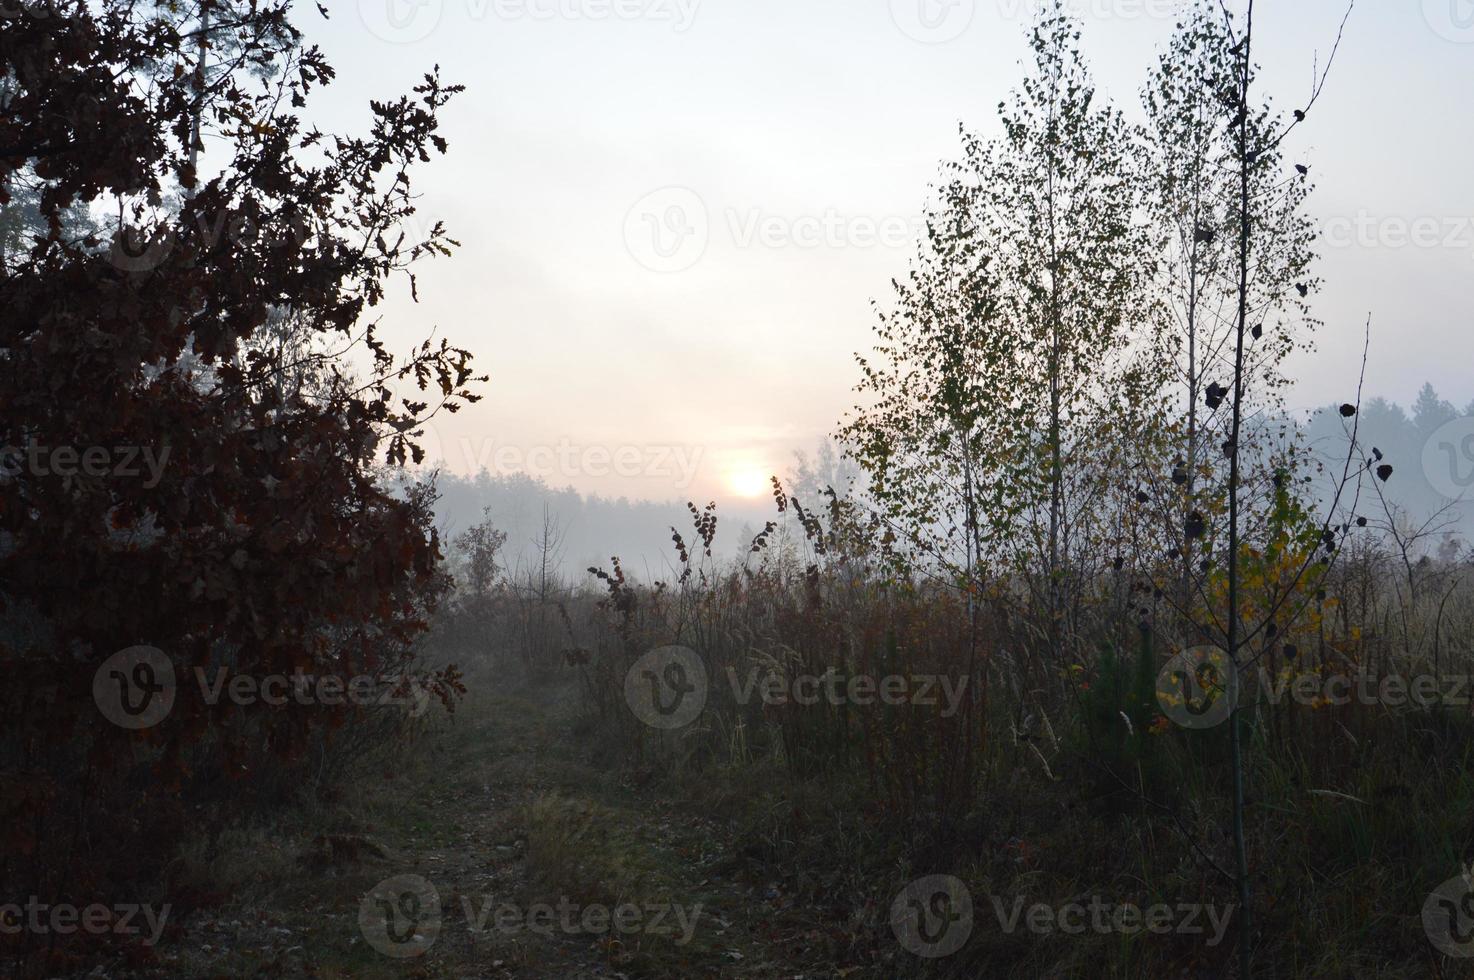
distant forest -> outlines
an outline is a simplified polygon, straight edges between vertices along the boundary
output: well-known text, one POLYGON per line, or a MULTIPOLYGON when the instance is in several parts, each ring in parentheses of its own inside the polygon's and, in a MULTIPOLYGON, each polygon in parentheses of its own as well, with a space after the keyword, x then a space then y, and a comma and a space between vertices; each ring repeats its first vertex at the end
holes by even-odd
MULTIPOLYGON (((505 571, 512 575, 537 565, 546 516, 555 535, 557 567, 573 586, 590 565, 600 565, 617 554, 631 575, 645 580, 664 576, 676 558, 669 539, 671 526, 684 530, 690 521, 685 500, 649 501, 606 497, 549 485, 545 479, 518 473, 497 474, 484 470, 472 478, 442 471, 436 476, 440 497, 434 512, 444 541, 487 518, 506 535, 505 571)), ((1465 547, 1474 537, 1474 506, 1446 495, 1449 477, 1437 481, 1424 469, 1425 450, 1438 431, 1463 418, 1474 433, 1474 401, 1460 410, 1426 383, 1409 409, 1379 396, 1365 401, 1358 416, 1359 442, 1381 449, 1400 477, 1381 488, 1401 531, 1417 535, 1417 551, 1427 554, 1465 547)), ((815 503, 827 485, 843 495, 860 485, 858 471, 831 441, 824 441, 814 453, 798 452, 778 476, 786 491, 815 503)), ((793 532, 792 514, 777 514, 770 500, 719 500, 716 555, 742 558, 756 533, 771 519, 793 532)), ((1298 436, 1326 465, 1325 479, 1313 478, 1311 497, 1323 508, 1345 456, 1346 422, 1333 404, 1312 412, 1307 423, 1297 426, 1298 436)), ((1375 525, 1389 521, 1380 500, 1361 500, 1359 513, 1375 525)), ((1468 453, 1449 458, 1435 447, 1427 454, 1434 465, 1467 465, 1468 453)), ((1474 473, 1456 473, 1452 482, 1474 484, 1474 473)))

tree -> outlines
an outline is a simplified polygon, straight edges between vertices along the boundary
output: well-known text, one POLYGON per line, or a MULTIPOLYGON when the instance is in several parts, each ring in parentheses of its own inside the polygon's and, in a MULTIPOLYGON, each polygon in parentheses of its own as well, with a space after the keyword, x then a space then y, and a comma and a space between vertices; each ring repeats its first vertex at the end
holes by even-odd
POLYGON ((1040 624, 1040 644, 1058 658, 1072 601, 1109 523, 1102 501, 1108 473, 1129 465, 1130 433, 1155 397, 1132 346, 1130 326, 1140 307, 1151 257, 1138 219, 1131 131, 1120 112, 1099 102, 1079 49, 1079 30, 1057 2, 1040 17, 1029 35, 1035 63, 1019 90, 998 108, 1003 135, 990 141, 963 131, 963 160, 948 168, 938 207, 928 217, 928 241, 908 281, 897 285, 897 309, 883 318, 876 361, 861 358, 862 390, 873 398, 844 429, 886 514, 916 544, 974 585, 982 558, 1028 582, 1040 624))
MULTIPOLYGON (((35 238, 45 236, 47 229, 41 213, 41 195, 45 185, 27 165, 5 173, 0 179, 0 273, 9 268, 13 257, 20 257, 35 238)), ((97 232, 96 225, 84 204, 78 202, 63 210, 58 216, 67 235, 75 239, 81 239, 97 232)), ((7 112, 18 92, 18 82, 13 71, 0 75, 0 111, 7 112)))
POLYGON ((454 542, 464 561, 466 585, 471 596, 483 601, 489 598, 503 570, 500 560, 500 554, 507 539, 506 533, 496 529, 491 518, 490 507, 483 512, 483 520, 458 536, 454 542))
POLYGON ((855 462, 838 449, 832 439, 825 438, 820 444, 814 456, 803 450, 794 451, 793 468, 786 476, 784 481, 793 493, 805 499, 816 497, 828 487, 842 494, 857 492, 861 473, 855 462))
MULTIPOLYGON (((206 109, 217 86, 230 84, 239 73, 247 71, 261 79, 273 78, 281 66, 280 58, 294 47, 296 39, 283 21, 255 18, 256 5, 249 0, 197 0, 193 3, 176 0, 152 0, 152 15, 160 22, 180 32, 180 36, 193 47, 193 67, 190 72, 193 102, 190 112, 189 151, 189 175, 197 175, 206 123, 206 109)), ((192 190, 196 176, 185 176, 185 191, 192 190)), ((165 70, 172 70, 175 65, 159 65, 165 70)))
MULTIPOLYGON (((350 708, 315 705, 263 716, 259 709, 219 710, 184 689, 164 721, 135 734, 99 722, 92 681, 113 652, 140 644, 159 650, 177 679, 223 660, 236 675, 401 675, 440 586, 428 496, 393 497, 376 479, 372 463, 420 455, 411 436, 427 413, 476 400, 470 354, 443 341, 398 360, 377 339, 371 318, 391 279, 418 258, 448 253, 451 244, 438 226, 425 241, 408 241, 396 229, 414 210, 410 171, 447 147, 437 132, 439 111, 458 90, 429 73, 409 97, 374 102, 368 135, 328 137, 295 114, 334 73, 316 48, 304 48, 284 2, 253 2, 211 28, 212 42, 237 52, 201 90, 192 81, 193 38, 177 23, 124 0, 50 4, 47 15, 0 18, 0 76, 14 80, 0 124, 0 206, 12 203, 21 176, 34 175, 40 234, 8 256, 0 277, 5 312, 0 324, 0 445, 25 447, 47 464, 26 466, 0 483, 0 618, 35 626, 0 633, 0 668, 8 677, 0 755, 6 824, 26 829, 0 844, 0 878, 85 894, 163 865, 158 851, 185 822, 202 819, 210 779, 251 777, 258 750, 288 761, 350 708), (321 338, 360 339, 371 355, 366 378, 307 397, 278 381, 288 367, 281 352, 258 342, 277 310, 321 338), (77 208, 107 208, 140 234, 111 243, 70 235, 63 216, 77 208), (196 178, 192 132, 200 115, 219 127, 220 157, 213 177, 196 178), (39 846, 38 828, 54 839, 90 842, 64 855, 39 846), (162 461, 154 481, 135 476, 141 449, 162 461), (267 86, 248 69, 269 60, 280 65, 279 80, 267 86), (77 454, 94 461, 84 470, 66 465, 77 454)), ((432 681, 444 701, 457 690, 457 671, 447 667, 432 681)))
POLYGON ((974 186, 973 213, 1007 286, 1004 314, 1016 344, 1002 381, 1028 421, 1027 463, 1013 475, 1023 494, 1020 513, 1042 521, 1043 585, 1037 587, 1047 608, 1049 646, 1058 652, 1070 567, 1086 530, 1089 475, 1100 433, 1113 427, 1109 394, 1125 364, 1129 341, 1128 327, 1138 303, 1148 260, 1142 228, 1135 219, 1136 193, 1131 157, 1132 133, 1120 112, 1099 102, 1079 48, 1080 32, 1060 1, 1046 9, 1030 35, 1035 68, 1000 112, 1004 138, 987 143, 968 137, 964 169, 974 186))
MULTIPOLYGON (((1237 259, 1235 312, 1229 434, 1224 448, 1229 468, 1226 488, 1228 511, 1227 609, 1225 619, 1225 647, 1232 669, 1250 665, 1240 658, 1248 637, 1266 627, 1263 622, 1246 631, 1241 620, 1242 576, 1241 494, 1245 396, 1254 378, 1249 345, 1263 335, 1265 318, 1275 310, 1254 305, 1261 270, 1276 268, 1275 236, 1262 233, 1267 224, 1255 191, 1278 158, 1275 152, 1295 125, 1305 120, 1319 97, 1339 46, 1340 36, 1304 107, 1294 111, 1294 123, 1280 127, 1270 123, 1274 111, 1267 106, 1255 110, 1251 98, 1258 69, 1253 60, 1254 0, 1249 0, 1241 29, 1235 30, 1226 7, 1227 32, 1234 41, 1230 51, 1234 56, 1233 83, 1224 98, 1234 142, 1233 158, 1238 194, 1231 216, 1235 230, 1237 259)), ((1244 710, 1235 703, 1229 717, 1233 780, 1233 833, 1240 916, 1240 977, 1249 978, 1252 972, 1253 920, 1245 827, 1244 748, 1244 710)), ((1323 529, 1332 548, 1336 538, 1327 524, 1323 529)), ((1308 283, 1295 286, 1302 299, 1308 292, 1308 283)), ((1304 567, 1289 588, 1299 586, 1304 567)), ((1285 494, 1277 494, 1277 504, 1284 506, 1285 494)), ((1357 451, 1354 431, 1351 438, 1352 452, 1357 451)), ((1348 406, 1353 417, 1357 406, 1348 406)))
POLYGON ((995 366, 1009 357, 1011 339, 1001 315, 1001 287, 982 248, 963 184, 956 180, 944 190, 945 200, 928 214, 927 236, 907 280, 893 282, 896 298, 894 310, 878 311, 877 344, 871 356, 855 356, 863 377, 855 389, 867 398, 844 423, 840 435, 868 478, 868 494, 890 526, 956 584, 970 591, 979 576, 985 543, 1007 522, 1007 455, 1023 438, 1018 416, 1011 410, 1010 393, 995 385, 995 366))
POLYGON ((563 583, 560 571, 563 561, 565 530, 544 500, 541 519, 531 543, 534 551, 532 562, 526 567, 518 590, 520 619, 522 624, 524 664, 531 670, 540 671, 551 665, 550 649, 555 640, 556 624, 550 618, 550 607, 557 607, 565 618, 567 613, 562 606, 563 583))
POLYGON ((1178 609, 1191 603, 1200 556, 1211 551, 1212 537, 1188 534, 1184 516, 1195 512, 1211 518, 1224 512, 1228 444, 1234 408, 1229 398, 1229 379, 1235 367, 1239 279, 1236 218, 1241 207, 1236 157, 1240 123, 1247 128, 1250 144, 1261 148, 1248 174, 1248 200, 1253 222, 1255 259, 1246 288, 1247 325, 1251 342, 1245 350, 1241 396, 1239 443, 1262 445, 1248 478, 1256 486, 1267 487, 1279 461, 1268 450, 1283 409, 1284 361, 1295 349, 1309 351, 1315 326, 1308 303, 1319 281, 1312 275, 1314 228, 1303 207, 1312 188, 1308 168, 1289 168, 1281 150, 1282 119, 1268 102, 1237 113, 1238 48, 1231 24, 1213 0, 1197 0, 1186 12, 1141 93, 1146 120, 1143 132, 1142 172, 1158 264, 1149 330, 1164 358, 1156 376, 1177 402, 1169 462, 1157 469, 1161 510, 1174 524, 1167 538, 1179 553, 1178 609), (1171 488, 1163 477, 1174 474, 1171 488))
POLYGON ((1420 437, 1425 440, 1440 427, 1459 416, 1452 404, 1440 398, 1430 383, 1424 383, 1412 408, 1412 422, 1420 437))

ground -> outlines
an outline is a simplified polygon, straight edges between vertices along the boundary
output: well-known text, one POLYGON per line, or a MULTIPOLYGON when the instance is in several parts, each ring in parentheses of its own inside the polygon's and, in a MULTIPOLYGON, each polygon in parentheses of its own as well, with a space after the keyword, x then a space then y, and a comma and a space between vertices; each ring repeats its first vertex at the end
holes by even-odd
POLYGON ((511 693, 474 689, 453 718, 438 719, 404 759, 360 780, 354 805, 319 815, 280 837, 249 834, 212 859, 214 874, 243 878, 241 890, 218 906, 194 910, 159 946, 159 964, 169 975, 216 976, 495 978, 719 977, 786 978, 856 976, 862 969, 834 961, 833 928, 789 898, 783 886, 741 860, 728 822, 687 799, 673 800, 644 771, 598 764, 590 737, 578 738, 574 695, 566 688, 528 686, 511 693), (406 874, 428 881, 440 898, 440 930, 421 956, 399 959, 375 950, 358 921, 363 896, 381 882, 406 874), (498 930, 496 915, 530 916, 538 903, 551 907, 560 918, 537 932, 498 930), (583 917, 592 906, 590 926, 605 930, 598 910, 622 907, 634 926, 619 933, 582 931, 583 917))

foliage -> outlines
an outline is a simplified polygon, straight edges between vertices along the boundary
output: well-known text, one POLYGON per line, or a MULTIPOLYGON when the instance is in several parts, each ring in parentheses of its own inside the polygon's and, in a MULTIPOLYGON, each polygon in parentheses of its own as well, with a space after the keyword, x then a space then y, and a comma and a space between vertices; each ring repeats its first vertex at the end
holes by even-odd
MULTIPOLYGON (((287 2, 241 3, 197 46, 186 17, 155 17, 145 5, 112 0, 50 4, 48 15, 0 17, 0 76, 8 80, 6 112, 0 118, 0 205, 11 205, 24 185, 36 217, 26 246, 8 249, 0 280, 0 446, 152 455, 162 462, 155 482, 119 465, 99 474, 28 465, 0 476, 1 669, 8 678, 0 756, 6 825, 25 829, 0 843, 0 880, 29 879, 41 893, 103 894, 157 868, 183 821, 211 820, 225 779, 240 803, 302 757, 322 734, 367 708, 212 706, 191 692, 196 667, 258 677, 370 675, 394 688, 414 669, 411 644, 443 589, 430 491, 394 498, 375 480, 374 460, 403 461, 426 412, 474 400, 469 353, 440 341, 397 361, 362 323, 413 259, 447 253, 452 244, 438 225, 424 241, 407 240, 397 226, 414 211, 410 170, 446 150, 437 117, 457 89, 429 73, 409 97, 374 102, 367 136, 327 136, 298 115, 334 71, 289 21, 287 2), (93 699, 93 676, 111 653, 137 644, 162 650, 179 680, 179 698, 165 721, 137 734, 103 723, 93 699), (370 373, 356 385, 280 383, 295 370, 290 347, 260 341, 285 314, 303 336, 363 343, 370 373), (79 210, 112 214, 113 241, 103 241, 68 218, 79 210), (211 134, 212 177, 198 172, 197 121, 211 134), (194 70, 206 50, 229 52, 198 89, 194 70)), ((425 680, 447 704, 460 687, 453 667, 425 680)))

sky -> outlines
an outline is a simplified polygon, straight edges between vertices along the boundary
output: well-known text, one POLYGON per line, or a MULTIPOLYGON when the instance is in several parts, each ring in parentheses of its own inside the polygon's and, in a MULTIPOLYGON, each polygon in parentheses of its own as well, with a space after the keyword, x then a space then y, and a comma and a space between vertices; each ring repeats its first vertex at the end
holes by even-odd
MULTIPOLYGON (((788 470, 793 449, 812 449, 854 404, 855 352, 870 348, 874 301, 888 299, 891 278, 905 274, 938 164, 959 155, 958 126, 996 133, 996 106, 1022 76, 1026 33, 1038 0, 330 0, 327 23, 303 3, 296 19, 340 73, 312 105, 314 121, 336 132, 364 129, 368 99, 402 95, 436 64, 446 80, 468 87, 443 113, 450 153, 417 171, 423 227, 442 219, 462 248, 418 267, 419 304, 400 288, 382 308, 384 336, 401 351, 433 331, 472 351, 489 380, 480 403, 436 420, 427 436, 432 455, 456 472, 523 470, 584 492, 635 499, 735 500, 763 494, 766 474, 788 470)), ((1293 362, 1295 410, 1348 399, 1355 392, 1365 321, 1373 319, 1366 392, 1407 404, 1426 380, 1459 406, 1473 400, 1474 134, 1467 105, 1474 90, 1474 0, 1362 0, 1352 14, 1325 94, 1287 149, 1292 161, 1310 164, 1317 186, 1309 210, 1322 227, 1319 351, 1293 362)), ((1132 114, 1146 70, 1170 34, 1177 5, 1163 0, 1073 0, 1100 91, 1132 114)), ((1286 111, 1303 104, 1346 10, 1329 0, 1258 0, 1256 40, 1264 87, 1286 111)))

